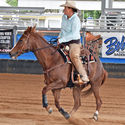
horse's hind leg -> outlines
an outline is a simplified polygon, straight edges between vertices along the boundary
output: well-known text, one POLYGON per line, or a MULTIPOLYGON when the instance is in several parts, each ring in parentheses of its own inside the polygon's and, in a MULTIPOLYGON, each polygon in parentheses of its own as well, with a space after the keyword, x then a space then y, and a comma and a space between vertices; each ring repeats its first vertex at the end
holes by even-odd
POLYGON ((81 101, 80 97, 82 97, 80 95, 81 91, 79 87, 74 87, 73 90, 73 94, 74 102, 74 106, 71 112, 70 113, 71 116, 74 112, 78 111, 77 110, 81 105, 81 101))
POLYGON ((98 120, 98 116, 102 103, 101 99, 99 95, 99 86, 95 85, 96 83, 92 86, 93 91, 96 101, 96 112, 94 113, 94 117, 93 115, 94 120, 98 120))
POLYGON ((56 90, 52 90, 55 100, 55 104, 59 112, 67 119, 71 116, 65 111, 64 110, 62 107, 61 108, 59 102, 61 89, 54 89, 56 90))

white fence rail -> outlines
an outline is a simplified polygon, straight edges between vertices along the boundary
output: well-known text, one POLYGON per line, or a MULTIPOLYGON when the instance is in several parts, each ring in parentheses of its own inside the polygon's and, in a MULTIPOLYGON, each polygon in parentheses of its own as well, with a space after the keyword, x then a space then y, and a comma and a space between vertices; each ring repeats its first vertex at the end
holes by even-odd
MULTIPOLYGON (((38 27, 44 27, 49 28, 53 27, 53 23, 48 24, 48 27, 45 26, 46 18, 44 17, 48 16, 44 13, 45 11, 45 9, 44 8, 40 8, 22 7, 0 7, 0 26, 14 26, 21 27, 34 26, 32 25, 37 24, 38 27)), ((101 29, 118 30, 124 30, 125 28, 125 9, 106 9, 104 15, 101 15, 100 19, 82 19, 82 28, 93 29, 101 29)), ((50 17, 48 18, 52 21, 58 22, 57 21, 55 18, 54 21, 52 17, 50 17)), ((56 19, 58 15, 59 17, 60 15, 60 19, 61 18, 60 13, 57 13, 55 17, 56 19)), ((55 15, 51 13, 49 16, 55 15)), ((60 24, 59 27, 57 25, 56 28, 60 28, 60 24)), ((61 21, 61 19, 57 20, 60 21, 61 21)), ((49 20, 48 21, 49 23, 49 20)))

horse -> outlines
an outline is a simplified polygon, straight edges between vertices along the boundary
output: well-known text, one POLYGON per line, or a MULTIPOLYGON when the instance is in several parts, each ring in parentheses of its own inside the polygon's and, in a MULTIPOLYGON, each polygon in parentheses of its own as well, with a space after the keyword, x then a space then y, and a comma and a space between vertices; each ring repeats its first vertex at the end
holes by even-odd
MULTIPOLYGON (((72 64, 70 63, 65 62, 61 54, 57 51, 57 47, 56 47, 49 43, 36 31, 36 27, 35 26, 33 27, 29 27, 25 30, 23 34, 15 46, 11 49, 10 53, 9 53, 12 58, 15 59, 22 54, 31 51, 34 53, 37 58, 43 69, 44 76, 45 80, 44 82, 46 86, 42 89, 42 103, 43 107, 47 110, 48 113, 52 113, 52 109, 49 107, 46 95, 48 91, 52 91, 54 97, 55 103, 55 105, 58 110, 65 118, 65 119, 69 119, 77 110, 81 105, 81 96, 86 95, 88 95, 93 92, 96 100, 96 111, 93 116, 94 120, 98 120, 98 117, 99 111, 101 107, 102 102, 99 93, 99 89, 104 82, 107 77, 107 73, 103 67, 103 66, 98 56, 96 56, 94 51, 92 52, 95 57, 96 61, 90 63, 84 64, 86 67, 90 81, 89 83, 81 85, 73 84, 72 89, 74 104, 72 109, 69 113, 67 112, 61 107, 59 102, 61 90, 66 88, 71 78, 72 70, 72 64), (89 85, 91 86, 85 91, 83 91, 84 88, 89 85)), ((89 48, 82 49, 82 53, 88 56, 88 53, 90 53, 89 48)), ((97 39, 93 41, 95 41, 93 44, 97 42, 97 41, 101 42, 100 36, 96 37, 92 36, 97 39)), ((86 38, 86 43, 89 42, 86 38)), ((89 33, 90 37, 92 34, 89 33)), ((89 38, 90 42, 94 42, 90 40, 89 38)))

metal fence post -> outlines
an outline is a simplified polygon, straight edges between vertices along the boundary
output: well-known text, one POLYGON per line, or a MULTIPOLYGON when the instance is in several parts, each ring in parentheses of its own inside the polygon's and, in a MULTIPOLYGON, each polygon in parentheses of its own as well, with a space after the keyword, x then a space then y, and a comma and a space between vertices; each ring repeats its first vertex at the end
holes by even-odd
POLYGON ((16 39, 17 41, 16 37, 17 33, 17 26, 14 26, 13 28, 13 32, 14 38, 13 36, 14 40, 14 46, 16 43, 16 39))
POLYGON ((85 48, 86 40, 86 32, 85 34, 86 28, 82 28, 82 42, 83 48, 85 48))

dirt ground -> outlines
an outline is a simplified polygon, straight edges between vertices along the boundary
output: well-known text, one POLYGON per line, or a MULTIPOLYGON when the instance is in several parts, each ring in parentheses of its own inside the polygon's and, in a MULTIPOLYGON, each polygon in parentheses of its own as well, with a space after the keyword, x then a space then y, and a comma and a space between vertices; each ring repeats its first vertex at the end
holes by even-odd
MULTIPOLYGON (((0 125, 125 125, 125 79, 121 79, 109 78, 106 82, 101 88, 100 90, 100 94, 102 98, 103 104, 99 115, 99 119, 96 123, 95 121, 91 119, 95 110, 95 99, 93 95, 90 96, 85 98, 82 98, 82 105, 79 109, 69 120, 65 120, 63 116, 59 113, 54 104, 53 96, 51 92, 48 92, 47 97, 48 95, 48 99, 49 105, 53 108, 53 112, 52 114, 48 114, 44 108, 42 106, 41 91, 44 85, 43 80, 44 82, 44 78, 43 75, 39 75, 19 74, 0 74, 0 125)), ((72 89, 68 88, 62 90, 60 102, 62 106, 66 111, 70 112, 73 106, 72 89)))

